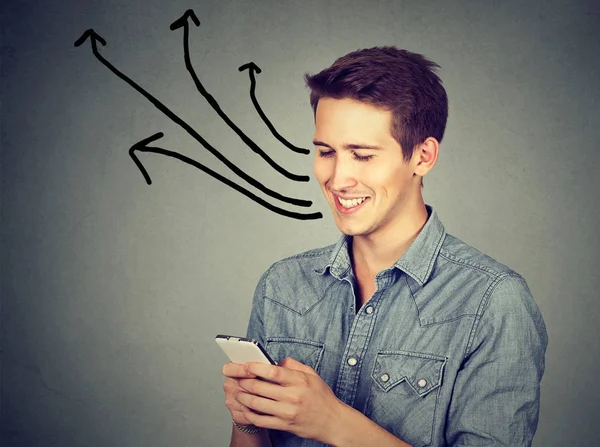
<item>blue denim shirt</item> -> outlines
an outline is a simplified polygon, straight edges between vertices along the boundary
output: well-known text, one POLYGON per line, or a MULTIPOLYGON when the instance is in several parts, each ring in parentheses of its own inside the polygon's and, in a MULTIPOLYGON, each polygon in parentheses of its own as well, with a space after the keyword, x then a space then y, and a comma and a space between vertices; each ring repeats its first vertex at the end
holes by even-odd
MULTIPOLYGON (((314 368, 342 401, 358 410, 397 437, 414 446, 530 446, 538 423, 540 384, 543 375, 547 335, 542 317, 523 278, 510 269, 446 233, 435 212, 429 207, 430 216, 425 226, 403 256, 393 266, 376 274, 376 292, 357 312, 355 305, 356 278, 353 273, 349 253, 351 238, 344 235, 337 244, 303 253, 277 262, 264 273, 256 289, 247 335, 260 341, 276 362, 288 356, 314 368)), ((323 444, 280 431, 270 431, 274 446, 315 447, 323 444)))

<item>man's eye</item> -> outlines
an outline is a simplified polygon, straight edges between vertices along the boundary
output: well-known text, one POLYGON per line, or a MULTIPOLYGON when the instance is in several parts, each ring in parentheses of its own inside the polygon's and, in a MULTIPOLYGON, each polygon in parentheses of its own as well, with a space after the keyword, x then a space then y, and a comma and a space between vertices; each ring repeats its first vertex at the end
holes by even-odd
POLYGON ((374 155, 370 155, 362 156, 356 153, 353 153, 354 158, 358 161, 367 161, 374 157, 372 156, 374 155))
POLYGON ((322 157, 330 157, 334 155, 335 153, 335 151, 331 150, 327 151, 321 150, 319 150, 319 156, 322 157))

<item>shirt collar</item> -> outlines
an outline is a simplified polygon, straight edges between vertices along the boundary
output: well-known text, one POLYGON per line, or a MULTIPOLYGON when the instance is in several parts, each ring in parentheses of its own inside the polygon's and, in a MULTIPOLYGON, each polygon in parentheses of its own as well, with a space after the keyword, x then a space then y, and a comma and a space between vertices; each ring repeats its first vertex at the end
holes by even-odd
MULTIPOLYGON (((408 274, 421 286, 425 284, 431 274, 434 264, 446 234, 445 230, 434 209, 426 204, 429 218, 420 232, 404 254, 393 266, 408 274)), ((342 235, 334 247, 330 258, 324 266, 316 271, 323 274, 328 267, 332 275, 338 279, 342 279, 352 271, 349 251, 351 236, 342 235)))
POLYGON ((340 280, 344 278, 352 271, 349 250, 351 240, 351 236, 343 234, 333 248, 330 257, 323 266, 314 270, 317 274, 324 274, 329 267, 330 272, 336 279, 340 280))
POLYGON ((429 216, 428 220, 416 238, 404 254, 394 265, 396 267, 409 275, 422 286, 426 283, 430 276, 435 262, 446 234, 445 230, 434 209, 429 206, 426 206, 429 216))

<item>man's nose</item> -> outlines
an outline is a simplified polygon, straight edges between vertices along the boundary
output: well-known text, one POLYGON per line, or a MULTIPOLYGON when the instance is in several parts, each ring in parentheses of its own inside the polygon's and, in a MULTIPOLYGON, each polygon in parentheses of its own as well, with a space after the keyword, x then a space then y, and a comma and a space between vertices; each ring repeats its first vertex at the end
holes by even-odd
POLYGON ((334 164, 332 174, 329 183, 330 188, 335 191, 342 191, 354 187, 357 183, 355 170, 352 161, 347 159, 346 157, 337 157, 334 164))

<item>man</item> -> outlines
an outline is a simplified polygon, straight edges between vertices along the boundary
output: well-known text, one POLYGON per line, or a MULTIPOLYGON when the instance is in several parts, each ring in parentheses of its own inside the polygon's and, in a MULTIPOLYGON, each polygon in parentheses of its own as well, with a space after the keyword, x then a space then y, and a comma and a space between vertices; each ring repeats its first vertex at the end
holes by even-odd
POLYGON ((523 278, 513 271, 446 233, 434 210, 422 201, 422 178, 435 166, 447 119, 447 95, 435 71, 437 65, 417 54, 391 47, 379 47, 349 53, 322 72, 306 78, 315 115, 315 149, 314 172, 343 236, 336 245, 314 250, 277 262, 262 276, 256 290, 247 336, 260 340, 279 366, 251 363, 243 365, 229 363, 224 366, 226 402, 234 422, 231 446, 432 446, 530 445, 538 423, 540 381, 543 374, 547 337, 543 320, 523 278))

